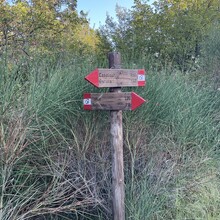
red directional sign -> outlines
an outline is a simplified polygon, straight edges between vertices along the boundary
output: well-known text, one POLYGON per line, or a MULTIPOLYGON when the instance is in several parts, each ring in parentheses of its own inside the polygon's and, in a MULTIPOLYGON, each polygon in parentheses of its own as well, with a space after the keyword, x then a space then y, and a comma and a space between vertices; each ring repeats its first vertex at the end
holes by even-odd
POLYGON ((145 86, 145 70, 143 69, 103 69, 97 68, 84 78, 86 79, 86 80, 95 86, 99 88, 114 87, 126 87, 141 86, 145 86))
POLYGON ((141 97, 133 92, 125 92, 123 93, 85 93, 83 97, 84 110, 134 110, 144 103, 146 101, 141 97))

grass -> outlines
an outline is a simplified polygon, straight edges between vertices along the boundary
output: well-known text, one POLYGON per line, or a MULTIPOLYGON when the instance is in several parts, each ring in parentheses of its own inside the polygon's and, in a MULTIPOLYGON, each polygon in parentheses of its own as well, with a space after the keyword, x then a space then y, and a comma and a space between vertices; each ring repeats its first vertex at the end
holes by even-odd
MULTIPOLYGON (((0 177, 0 220, 39 219, 111 219, 111 150, 109 140, 109 120, 107 112, 90 112, 82 110, 82 92, 99 91, 84 81, 84 76, 98 66, 103 68, 90 57, 84 58, 54 58, 36 58, 32 60, 23 60, 9 67, 1 65, 0 98, 0 166, 2 175, 0 177)), ((197 86, 185 76, 167 69, 158 72, 151 68, 148 72, 147 87, 134 89, 139 94, 149 101, 134 112, 123 112, 125 177, 126 191, 126 219, 219 219, 219 207, 219 143, 220 137, 219 126, 220 92, 209 87, 197 86)), ((124 67, 129 67, 129 62, 124 62, 124 67)), ((141 61, 142 68, 145 62, 141 61)))

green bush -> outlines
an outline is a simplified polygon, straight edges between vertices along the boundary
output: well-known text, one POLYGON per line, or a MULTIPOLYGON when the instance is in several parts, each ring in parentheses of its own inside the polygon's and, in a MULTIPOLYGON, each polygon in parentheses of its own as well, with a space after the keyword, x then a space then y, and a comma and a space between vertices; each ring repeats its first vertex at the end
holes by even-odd
POLYGON ((216 89, 217 88, 220 86, 220 26, 219 24, 215 24, 210 30, 210 31, 207 37, 203 43, 202 48, 203 46, 202 57, 202 66, 203 70, 207 75, 212 77, 212 80, 216 89))

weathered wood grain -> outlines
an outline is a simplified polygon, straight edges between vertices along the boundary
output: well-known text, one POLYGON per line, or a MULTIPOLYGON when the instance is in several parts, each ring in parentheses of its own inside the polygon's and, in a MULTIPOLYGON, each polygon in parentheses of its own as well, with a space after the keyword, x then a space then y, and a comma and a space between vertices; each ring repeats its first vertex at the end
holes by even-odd
POLYGON ((130 87, 145 86, 145 70, 143 69, 103 69, 97 68, 85 77, 86 80, 95 86, 99 88, 118 87, 130 87))
POLYGON ((92 110, 131 110, 131 94, 130 92, 126 92, 124 93, 91 93, 91 96, 92 110))
POLYGON ((134 92, 130 92, 120 93, 113 92, 111 93, 85 93, 83 103, 84 101, 84 109, 87 110, 134 110, 144 103, 146 101, 141 97, 134 92))
MULTIPOLYGON (((139 86, 140 79, 141 78, 137 76, 142 76, 143 78, 142 82, 144 81, 145 83, 145 78, 144 74, 137 74, 142 71, 141 70, 137 70, 121 69, 98 69, 99 73, 99 87, 128 87, 139 86)), ((143 69, 142 72, 144 71, 143 69)))
MULTIPOLYGON (((116 220, 125 220, 125 206, 124 202, 125 198, 124 177, 124 172, 123 149, 123 136, 122 115, 122 111, 120 110, 118 111, 111 111, 110 113, 111 129, 110 127, 111 132, 111 136, 112 158, 112 182, 113 204, 113 219, 116 220)), ((121 66, 121 58, 120 53, 114 52, 109 54, 109 68, 118 68, 118 70, 121 66)), ((118 88, 112 88, 109 90, 113 93, 111 94, 116 93, 120 94, 122 89, 118 88)), ((130 97, 130 95, 126 95, 126 97, 130 97)), ((124 97, 123 99, 128 99, 124 97)), ((123 101, 127 101, 129 100, 125 100, 123 101)))

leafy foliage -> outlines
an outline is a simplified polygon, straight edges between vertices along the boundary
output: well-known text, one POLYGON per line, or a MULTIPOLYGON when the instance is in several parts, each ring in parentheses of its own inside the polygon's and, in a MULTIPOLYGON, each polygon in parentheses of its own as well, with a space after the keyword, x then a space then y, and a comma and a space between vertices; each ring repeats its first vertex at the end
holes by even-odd
POLYGON ((202 47, 203 45, 202 56, 202 60, 201 64, 203 72, 207 73, 207 75, 212 77, 212 80, 216 89, 220 88, 220 28, 219 24, 214 25, 216 26, 211 27, 209 33, 206 37, 204 41, 202 47))
POLYGON ((17 0, 10 4, 6 1, 1 1, 0 6, 0 53, 15 58, 15 59, 19 56, 23 55, 31 57, 35 54, 40 54, 58 52, 63 50, 74 51, 75 53, 78 51, 90 51, 95 48, 99 38, 93 29, 90 28, 85 13, 78 14, 76 10, 76 0, 51 0, 47 1, 39 0, 31 0, 33 1, 25 0, 21 1, 17 0))
POLYGON ((181 70, 186 71, 191 66, 197 56, 198 57, 201 53, 202 43, 206 36, 211 26, 216 24, 220 20, 219 10, 220 4, 218 0, 209 1, 207 0, 200 0, 196 1, 190 0, 163 0, 155 1, 153 5, 149 5, 148 1, 136 0, 132 9, 128 10, 120 7, 116 7, 117 22, 113 21, 113 18, 107 17, 105 26, 102 27, 102 33, 110 38, 110 42, 112 42, 116 49, 128 54, 133 58, 143 56, 143 54, 151 54, 161 59, 165 63, 170 62, 181 70))

